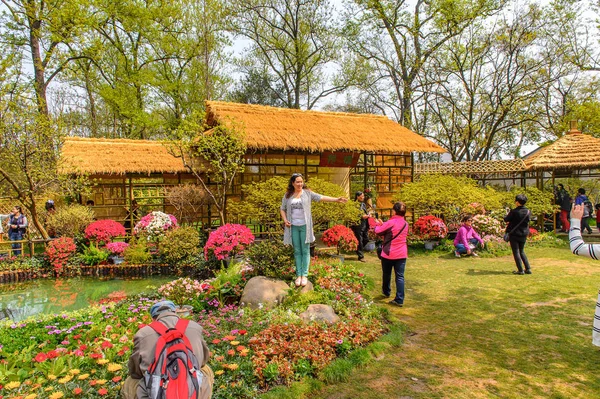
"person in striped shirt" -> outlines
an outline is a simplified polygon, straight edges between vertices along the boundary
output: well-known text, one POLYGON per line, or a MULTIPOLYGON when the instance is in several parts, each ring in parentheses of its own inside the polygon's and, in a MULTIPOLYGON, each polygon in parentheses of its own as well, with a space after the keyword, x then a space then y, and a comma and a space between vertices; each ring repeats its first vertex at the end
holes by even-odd
MULTIPOLYGON (((584 242, 581 233, 581 222, 584 212, 584 204, 579 205, 573 205, 570 215, 571 217, 569 234, 570 248, 573 254, 589 257, 596 260, 600 259, 600 244, 588 244, 584 242)), ((592 341, 595 346, 600 346, 600 291, 596 305, 595 314, 593 322, 592 341)))

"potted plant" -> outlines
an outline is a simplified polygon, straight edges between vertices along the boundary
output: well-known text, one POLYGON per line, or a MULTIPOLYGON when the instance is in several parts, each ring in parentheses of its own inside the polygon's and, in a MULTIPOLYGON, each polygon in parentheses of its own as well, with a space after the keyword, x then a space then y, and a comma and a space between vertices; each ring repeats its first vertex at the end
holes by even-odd
POLYGON ((335 225, 329 229, 325 230, 321 238, 324 243, 329 247, 336 247, 337 251, 337 255, 339 256, 341 251, 349 252, 357 250, 358 242, 352 230, 344 225, 335 225))
POLYGON ((413 226, 413 229, 415 236, 424 241, 426 249, 431 250, 435 246, 439 244, 439 240, 447 236, 448 230, 446 225, 441 219, 431 215, 419 217, 413 226))
POLYGON ((117 265, 123 263, 124 259, 123 255, 125 251, 129 246, 129 244, 124 242, 111 242, 106 245, 106 248, 111 254, 109 258, 113 264, 117 265))
POLYGON ((116 237, 122 237, 126 235, 125 227, 119 223, 110 219, 100 220, 93 222, 86 227, 85 232, 85 236, 88 240, 93 241, 100 245, 106 244, 116 237))
POLYGON ((247 226, 239 224, 226 224, 211 232, 204 248, 204 254, 206 261, 212 256, 218 260, 223 260, 228 261, 237 255, 241 254, 247 246, 254 242, 255 237, 247 226))
POLYGON ((167 230, 178 228, 177 219, 173 215, 158 211, 154 211, 141 218, 141 220, 135 225, 134 230, 135 235, 141 234, 147 236, 148 241, 152 240, 156 240, 164 236, 167 230))
POLYGON ((158 293, 164 296, 163 297, 172 301, 178 308, 176 311, 179 316, 188 316, 192 310, 192 306, 188 304, 190 302, 194 300, 202 293, 208 290, 210 287, 209 283, 201 282, 186 277, 177 279, 165 284, 158 288, 158 293))

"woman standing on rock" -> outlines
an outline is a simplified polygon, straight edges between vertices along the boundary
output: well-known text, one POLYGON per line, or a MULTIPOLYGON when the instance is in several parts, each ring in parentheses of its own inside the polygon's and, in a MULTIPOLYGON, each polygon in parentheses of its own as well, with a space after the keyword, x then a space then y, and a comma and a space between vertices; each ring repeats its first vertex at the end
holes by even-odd
POLYGON ((310 243, 315 241, 311 208, 312 201, 334 202, 345 203, 348 199, 343 197, 335 198, 321 195, 314 192, 307 188, 304 182, 302 174, 298 173, 294 173, 290 179, 287 190, 282 200, 280 211, 281 216, 284 222, 284 244, 293 246, 296 268, 296 273, 297 277, 295 281, 295 286, 305 286, 307 283, 308 270, 310 262, 310 243))

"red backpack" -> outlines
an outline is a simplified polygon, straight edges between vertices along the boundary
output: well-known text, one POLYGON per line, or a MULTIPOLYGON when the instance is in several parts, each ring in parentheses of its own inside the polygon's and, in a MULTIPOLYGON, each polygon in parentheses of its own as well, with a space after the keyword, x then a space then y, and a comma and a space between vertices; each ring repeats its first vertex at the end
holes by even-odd
POLYGON ((193 352, 189 340, 184 334, 190 320, 180 319, 174 328, 168 329, 159 321, 152 322, 149 326, 155 330, 159 335, 156 347, 154 360, 149 367, 145 377, 147 391, 151 399, 196 399, 202 382, 203 375, 200 370, 198 360, 193 352))

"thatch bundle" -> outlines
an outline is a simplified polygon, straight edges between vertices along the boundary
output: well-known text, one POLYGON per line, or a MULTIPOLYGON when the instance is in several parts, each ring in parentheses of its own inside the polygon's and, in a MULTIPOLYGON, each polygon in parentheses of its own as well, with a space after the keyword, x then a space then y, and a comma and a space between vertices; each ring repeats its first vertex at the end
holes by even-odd
POLYGON ((168 148, 163 143, 156 141, 116 139, 69 138, 63 143, 59 172, 63 174, 115 174, 138 173, 146 174, 155 173, 177 173, 186 171, 181 159, 170 154, 168 148))
POLYGON ((600 168, 600 139, 582 133, 573 127, 568 133, 553 143, 540 149, 528 157, 525 161, 528 170, 562 170, 581 169, 600 168))
POLYGON ((384 116, 330 112, 308 111, 224 102, 207 101, 207 123, 211 126, 218 124, 227 126, 234 121, 244 127, 248 147, 258 149, 295 150, 316 152, 330 150, 366 151, 384 153, 423 152, 447 152, 443 148, 429 140, 424 138, 384 116))

